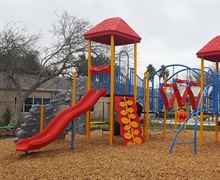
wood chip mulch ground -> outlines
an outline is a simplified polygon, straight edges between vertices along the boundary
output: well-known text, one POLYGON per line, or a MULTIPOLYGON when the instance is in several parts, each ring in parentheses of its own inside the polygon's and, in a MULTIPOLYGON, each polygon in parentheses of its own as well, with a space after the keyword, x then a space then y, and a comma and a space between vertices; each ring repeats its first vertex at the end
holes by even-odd
MULTIPOLYGON (((75 146, 74 150, 70 150, 71 140, 68 134, 64 140, 57 140, 42 149, 32 151, 28 156, 21 152, 16 152, 16 146, 13 141, 14 138, 0 139, 0 178, 3 180, 36 180, 59 179, 87 180, 100 179, 108 180, 127 179, 137 180, 148 179, 167 179, 172 180, 181 179, 220 179, 220 142, 215 143, 215 132, 204 131, 204 145, 198 145, 198 150, 195 156, 193 152, 193 144, 175 145, 172 154, 169 153, 170 145, 176 132, 169 132, 164 139, 162 132, 152 132, 149 136, 149 140, 143 144, 126 147, 121 146, 122 138, 115 135, 114 145, 109 146, 109 131, 102 134, 100 130, 91 131, 91 143, 86 145, 86 136, 82 135, 76 135, 75 146)), ((193 139, 193 131, 188 130, 180 133, 179 141, 188 141, 193 139)))

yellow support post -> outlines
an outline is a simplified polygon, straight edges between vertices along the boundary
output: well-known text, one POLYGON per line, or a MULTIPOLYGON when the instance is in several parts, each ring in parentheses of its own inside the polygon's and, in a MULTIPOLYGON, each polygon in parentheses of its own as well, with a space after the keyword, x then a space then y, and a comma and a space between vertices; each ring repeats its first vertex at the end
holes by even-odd
MULTIPOLYGON (((164 105, 164 123, 163 130, 164 128, 163 136, 166 137, 166 117, 167 111, 164 105)), ((165 74, 164 76, 164 81, 165 83, 167 78, 165 74)), ((164 89, 166 95, 166 86, 164 89)))
MULTIPOLYGON (((200 93, 202 94, 204 90, 204 60, 205 59, 201 58, 201 74, 200 79, 201 77, 200 82, 201 82, 200 87, 200 93)), ((203 145, 204 143, 203 128, 203 112, 200 112, 200 118, 201 116, 200 125, 200 145, 203 145)), ((204 108, 203 107, 203 98, 200 105, 200 109, 204 108)))
POLYGON ((76 72, 74 72, 73 75, 73 80, 72 84, 73 82, 72 87, 72 106, 76 105, 75 104, 76 94, 76 72))
MULTIPOLYGON (((189 111, 187 106, 186 105, 185 103, 185 107, 187 114, 188 112, 188 117, 189 115, 189 111)), ((187 127, 187 122, 186 121, 184 129, 185 128, 187 127)))
POLYGON ((147 100, 146 95, 147 97, 146 83, 146 78, 147 74, 148 73, 144 72, 144 85, 143 83, 144 91, 144 102, 143 100, 144 104, 144 108, 145 112, 143 120, 143 136, 147 135, 146 134, 146 112, 147 100))
POLYGON ((40 132, 43 131, 44 127, 44 105, 41 105, 40 108, 40 132))
POLYGON ((115 87, 114 81, 115 77, 114 79, 115 73, 115 50, 114 37, 115 36, 111 35, 111 70, 110 79, 111 77, 110 82, 110 140, 109 144, 111 145, 113 144, 114 134, 114 85, 115 87))
MULTIPOLYGON (((74 106, 76 102, 75 103, 76 97, 76 72, 73 72, 73 76, 72 89, 72 106, 74 106)), ((74 135, 72 135, 72 139, 74 137, 75 140, 75 132, 73 129, 72 132, 74 132, 74 135)), ((75 122, 76 121, 72 122, 72 124, 73 122, 72 127, 74 127, 75 122)))
MULTIPOLYGON (((218 142, 218 128, 219 130, 218 125, 218 115, 216 115, 215 118, 216 125, 215 130, 215 141, 218 142)), ((216 71, 217 75, 219 71, 218 68, 218 61, 216 61, 216 71)))
POLYGON ((174 102, 175 102, 175 121, 174 130, 177 131, 177 116, 178 106, 176 98, 174 102))
MULTIPOLYGON (((88 71, 87 86, 87 93, 91 88, 91 75, 90 71, 91 63, 91 39, 89 39, 88 42, 88 71)), ((87 137, 86 135, 87 138, 86 141, 88 145, 90 142, 90 112, 89 110, 86 114, 86 133, 87 137)))
POLYGON ((149 131, 149 79, 148 81, 149 76, 149 72, 145 73, 144 72, 144 77, 146 86, 144 86, 145 90, 146 90, 145 93, 145 117, 144 119, 145 123, 144 125, 146 140, 150 139, 149 138, 149 133, 148 135, 149 131))
POLYGON ((137 93, 137 43, 134 43, 134 78, 133 76, 134 80, 134 87, 133 92, 134 90, 134 97, 135 103, 136 105, 137 93))

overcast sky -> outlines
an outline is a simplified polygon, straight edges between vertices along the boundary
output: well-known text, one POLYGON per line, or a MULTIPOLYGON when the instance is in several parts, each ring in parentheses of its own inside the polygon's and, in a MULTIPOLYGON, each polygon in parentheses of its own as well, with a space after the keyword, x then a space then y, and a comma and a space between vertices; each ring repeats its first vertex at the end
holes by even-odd
MULTIPOLYGON (((67 1, 63 0, 44 0, 39 1, 35 0, 0 0, 0 26, 1 30, 8 22, 20 22, 28 27, 31 33, 41 30, 45 37, 51 27, 51 24, 57 20, 55 13, 55 11, 62 12, 63 10, 77 17, 89 20, 94 26, 107 18, 118 17, 122 18, 142 39, 138 46, 138 74, 142 76, 148 64, 152 64, 158 69, 162 64, 166 65, 173 64, 183 64, 192 67, 200 68, 200 59, 196 58, 196 53, 214 37, 220 35, 220 0, 213 1, 209 0, 203 1, 183 1, 174 0, 172 1, 165 1, 129 0, 101 0, 97 1, 93 0, 71 0, 67 1)), ((210 63, 205 62, 205 66, 210 66, 210 63)))

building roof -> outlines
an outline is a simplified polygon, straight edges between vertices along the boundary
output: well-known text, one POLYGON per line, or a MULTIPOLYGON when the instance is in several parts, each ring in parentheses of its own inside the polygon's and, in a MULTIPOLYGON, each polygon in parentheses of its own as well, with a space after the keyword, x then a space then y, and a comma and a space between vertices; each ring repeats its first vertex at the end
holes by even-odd
POLYGON ((200 50, 196 53, 197 57, 200 58, 204 58, 206 60, 214 62, 219 62, 220 60, 220 35, 215 37, 210 41, 200 50))
POLYGON ((110 18, 105 20, 98 24, 94 27, 85 33, 84 36, 85 39, 90 39, 93 41, 98 42, 104 44, 110 45, 111 43, 111 35, 114 35, 115 46, 131 44, 135 43, 139 43, 141 41, 141 37, 122 19, 118 17, 113 17, 115 18, 110 18))
MULTIPOLYGON (((38 87, 36 91, 58 91, 67 90, 71 90, 72 86, 72 80, 68 78, 60 77, 55 77, 44 83, 39 87, 38 87)), ((22 90, 26 90, 30 88, 30 86, 37 82, 39 80, 35 77, 37 76, 30 75, 26 76, 24 75, 22 76, 17 76, 16 78, 18 79, 21 86, 22 90)), ((12 90, 14 86, 10 80, 7 76, 7 73, 1 72, 0 75, 0 89, 5 89, 12 90)))

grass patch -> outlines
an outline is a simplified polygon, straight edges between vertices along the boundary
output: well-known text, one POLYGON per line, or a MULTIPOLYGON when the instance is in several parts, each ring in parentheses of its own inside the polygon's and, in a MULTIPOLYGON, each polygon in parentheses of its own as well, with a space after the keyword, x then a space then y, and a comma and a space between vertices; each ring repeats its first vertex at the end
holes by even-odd
MULTIPOLYGON (((163 125, 161 121, 156 120, 152 120, 154 121, 151 121, 151 125, 149 122, 149 129, 152 128, 156 130, 160 130, 162 126, 162 130, 163 129, 163 125)), ((214 125, 203 125, 203 130, 206 131, 215 131, 216 126, 214 125)), ((190 130, 194 130, 194 125, 189 124, 188 123, 184 129, 190 130)), ((167 129, 173 129, 176 127, 174 126, 176 125, 172 124, 167 123, 167 129)), ((177 129, 179 129, 181 125, 182 124, 177 123, 177 129)), ((197 125, 197 126, 196 130, 200 130, 200 125, 197 125)), ((220 131, 220 128, 217 130, 220 131)))

